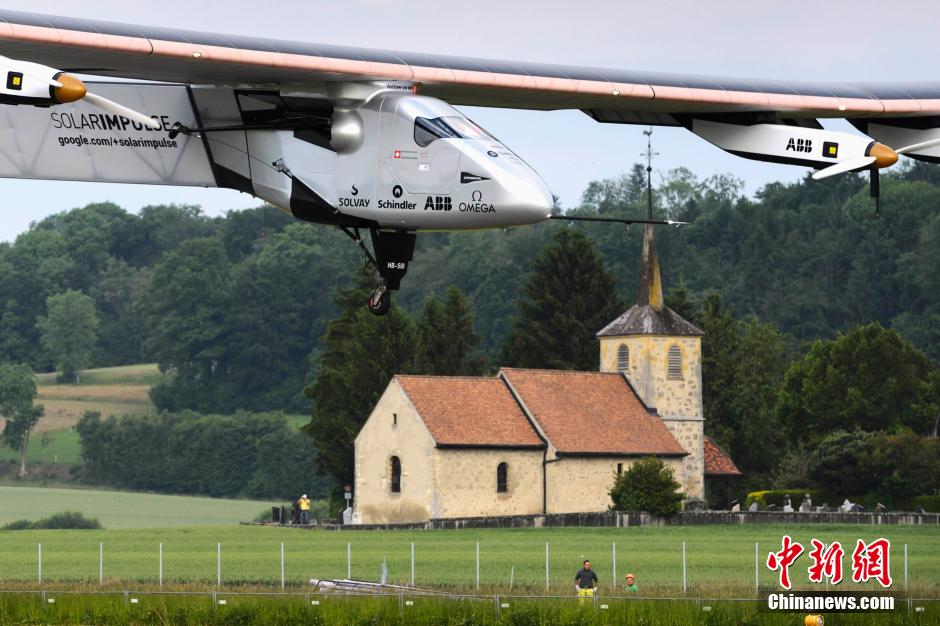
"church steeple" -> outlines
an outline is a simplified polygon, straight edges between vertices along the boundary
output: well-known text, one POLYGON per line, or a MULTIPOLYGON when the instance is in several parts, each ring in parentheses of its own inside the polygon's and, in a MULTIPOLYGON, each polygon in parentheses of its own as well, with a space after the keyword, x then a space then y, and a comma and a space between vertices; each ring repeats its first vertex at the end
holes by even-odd
MULTIPOLYGON (((654 225, 646 224, 644 234, 639 282, 636 304, 597 333, 600 345, 600 372, 619 372, 625 377, 637 395, 650 410, 655 410, 666 426, 688 453, 676 470, 676 477, 689 497, 700 498, 704 496, 704 449, 701 365, 701 331, 664 304, 663 289, 654 233, 654 225)), ((654 154, 648 140, 647 155, 647 220, 652 221, 651 159, 654 154)), ((646 131, 648 139, 653 131, 646 131)))
POLYGON ((637 300, 637 306, 649 306, 660 312, 664 306, 662 284, 654 234, 654 225, 646 224, 645 228, 641 261, 641 271, 638 289, 637 300))

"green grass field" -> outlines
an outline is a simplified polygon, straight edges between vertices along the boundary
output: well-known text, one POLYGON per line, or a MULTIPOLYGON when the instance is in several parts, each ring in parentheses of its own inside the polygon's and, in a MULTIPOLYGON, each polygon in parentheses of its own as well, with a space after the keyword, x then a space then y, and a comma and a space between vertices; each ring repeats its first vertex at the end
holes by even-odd
MULTIPOLYGON (((754 594, 754 543, 759 541, 762 564, 768 551, 779 548, 782 533, 806 543, 813 537, 854 547, 855 540, 885 536, 892 540, 892 572, 898 588, 903 587, 903 545, 908 544, 910 590, 931 597, 940 596, 940 528, 887 526, 878 528, 822 525, 785 527, 768 525, 603 529, 499 529, 444 531, 319 531, 272 527, 231 526, 87 531, 0 531, 0 580, 27 581, 36 579, 38 542, 43 545, 43 574, 46 581, 97 581, 99 541, 104 544, 106 579, 113 581, 156 582, 159 543, 163 543, 165 580, 191 584, 215 585, 217 546, 221 542, 223 584, 279 584, 280 544, 285 543, 286 580, 300 585, 310 578, 341 578, 347 575, 347 541, 351 546, 353 578, 378 580, 383 559, 387 562, 390 582, 410 584, 410 547, 415 544, 416 585, 473 591, 476 580, 476 542, 480 544, 482 590, 497 593, 507 593, 512 576, 515 591, 545 592, 545 543, 549 544, 550 578, 553 592, 567 594, 574 574, 585 557, 592 560, 604 590, 610 590, 613 569, 612 544, 616 542, 618 579, 628 570, 636 573, 643 592, 670 595, 682 591, 682 541, 686 541, 688 592, 725 595, 754 594)), ((807 588, 805 556, 800 567, 792 570, 795 582, 807 588)), ((773 586, 775 574, 760 565, 760 585, 773 586)))
MULTIPOLYGON (((760 613, 757 601, 735 602, 696 599, 659 600, 630 597, 605 597, 596 603, 579 601, 571 597, 554 599, 510 597, 455 597, 399 596, 355 597, 331 595, 275 594, 270 595, 200 594, 170 596, 117 591, 109 595, 88 593, 7 594, 0 597, 0 624, 65 624, 70 625, 105 624, 168 624, 291 626, 302 624, 340 626, 380 625, 385 626, 497 626, 607 626, 611 624, 637 624, 663 626, 795 626, 804 623, 804 613, 760 613)), ((940 619, 940 605, 930 602, 920 602, 910 605, 904 603, 892 613, 829 614, 824 617, 826 626, 936 625, 940 619)))
MULTIPOLYGON (((85 370, 79 372, 80 385, 117 385, 136 384, 151 385, 156 383, 162 375, 156 364, 137 364, 135 365, 85 370)), ((50 385, 57 384, 57 372, 37 374, 37 385, 50 385)))
MULTIPOLYGON (((39 463, 48 464, 77 465, 81 460, 81 453, 78 435, 74 430, 58 430, 37 433, 33 436, 27 453, 27 460, 29 464, 39 463)), ((8 447, 0 447, 0 461, 19 461, 19 451, 8 447)))
POLYGON ((96 517, 109 532, 119 529, 156 527, 160 528, 230 524, 251 520, 259 513, 272 505, 268 502, 247 500, 222 499, 83 489, 59 489, 34 487, 0 486, 0 525, 21 519, 34 520, 67 510, 81 512, 87 517, 96 517))

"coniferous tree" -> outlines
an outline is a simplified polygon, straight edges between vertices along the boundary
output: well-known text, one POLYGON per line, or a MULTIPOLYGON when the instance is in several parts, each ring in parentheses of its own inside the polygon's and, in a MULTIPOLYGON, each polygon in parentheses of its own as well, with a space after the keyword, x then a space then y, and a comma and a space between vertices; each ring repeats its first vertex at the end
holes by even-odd
POLYGON ((483 372, 484 359, 477 351, 481 337, 474 331, 472 311, 466 298, 458 288, 451 286, 446 291, 443 302, 432 294, 426 300, 417 324, 417 341, 416 372, 431 375, 479 375, 483 372))
POLYGON ((364 305, 375 286, 374 272, 364 269, 357 274, 355 287, 338 291, 334 301, 341 310, 340 316, 327 324, 323 347, 314 357, 315 380, 304 392, 313 402, 311 421, 303 428, 313 439, 318 452, 318 467, 334 477, 334 496, 340 495, 345 485, 351 485, 354 477, 354 439, 394 375, 411 372, 414 366, 415 342, 415 323, 395 304, 386 315, 380 317, 369 313, 364 305))
POLYGON ((518 313, 512 321, 511 328, 504 346, 503 363, 517 367, 588 370, 597 369, 597 346, 596 333, 623 312, 624 305, 616 291, 614 277, 605 267, 592 241, 578 230, 568 228, 559 231, 537 257, 523 287, 523 295, 517 302, 518 313))

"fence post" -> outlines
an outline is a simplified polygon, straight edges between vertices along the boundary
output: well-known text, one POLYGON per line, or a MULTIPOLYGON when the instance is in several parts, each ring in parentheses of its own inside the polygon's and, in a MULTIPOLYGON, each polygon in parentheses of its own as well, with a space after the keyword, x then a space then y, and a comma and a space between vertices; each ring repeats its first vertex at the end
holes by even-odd
POLYGON ((759 547, 758 542, 755 542, 755 595, 759 595, 759 547))
POLYGON ((478 541, 476 544, 476 589, 479 590, 480 586, 480 545, 478 541))
POLYGON ((908 589, 908 545, 904 543, 904 586, 906 592, 908 589))
POLYGON ((612 590, 616 590, 617 584, 617 576, 616 553, 616 544, 614 541, 612 544, 612 559, 613 563, 612 570, 612 579, 611 586, 612 590))
POLYGON ((687 586, 686 563, 686 543, 684 540, 682 543, 682 565, 683 587, 683 593, 687 593, 687 586))
POLYGON ((38 545, 38 581, 41 585, 42 581, 42 547, 40 542, 38 545))
POLYGON ((415 556, 414 541, 411 544, 411 586, 415 586, 415 556))
POLYGON ((546 585, 546 591, 550 591, 550 578, 549 555, 549 544, 550 543, 546 542, 545 547, 545 571, 546 579, 545 577, 546 585))
POLYGON ((221 543, 217 543, 217 586, 220 587, 221 585, 221 543))
POLYGON ((159 586, 162 587, 163 583, 163 545, 161 541, 159 544, 159 586))
POLYGON ((351 580, 351 542, 347 542, 347 579, 351 580))
POLYGON ((281 586, 282 590, 285 589, 285 572, 284 549, 284 544, 285 543, 281 542, 280 547, 280 562, 281 586))
POLYGON ((99 542, 99 586, 103 586, 103 542, 99 542))

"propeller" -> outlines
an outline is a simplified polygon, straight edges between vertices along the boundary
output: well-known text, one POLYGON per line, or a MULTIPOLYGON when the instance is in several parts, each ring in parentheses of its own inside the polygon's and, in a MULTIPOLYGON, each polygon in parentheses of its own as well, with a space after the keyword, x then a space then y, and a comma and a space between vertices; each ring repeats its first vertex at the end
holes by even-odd
POLYGON ((96 107, 108 112, 122 116, 139 123, 149 128, 157 130, 161 128, 161 124, 148 116, 125 106, 96 94, 86 92, 83 100, 96 107))
POLYGON ((54 101, 61 104, 84 100, 89 104, 110 113, 119 115, 152 129, 159 129, 163 126, 152 118, 144 114, 99 95, 89 92, 86 85, 79 79, 69 74, 36 64, 19 62, 4 56, 0 55, 0 68, 6 71, 16 71, 31 80, 50 86, 54 101), (42 72, 35 71, 37 68, 53 74, 45 77, 42 72))
POLYGON ((864 156, 843 161, 815 172, 811 177, 815 180, 821 180, 833 176, 861 169, 866 168, 875 163, 877 159, 873 156, 864 156))
POLYGON ((89 92, 86 85, 80 80, 69 74, 64 73, 55 77, 61 86, 53 88, 54 98, 58 103, 67 103, 82 100, 95 107, 113 114, 119 115, 152 129, 161 129, 161 124, 149 116, 97 94, 89 92))
POLYGON ((888 167, 897 162, 899 155, 915 152, 940 145, 940 138, 934 139, 912 144, 896 150, 878 142, 872 143, 866 151, 866 156, 847 159, 841 162, 815 172, 811 177, 815 180, 821 180, 836 175, 868 169, 870 174, 870 195, 875 201, 875 218, 880 217, 880 169, 888 167))

